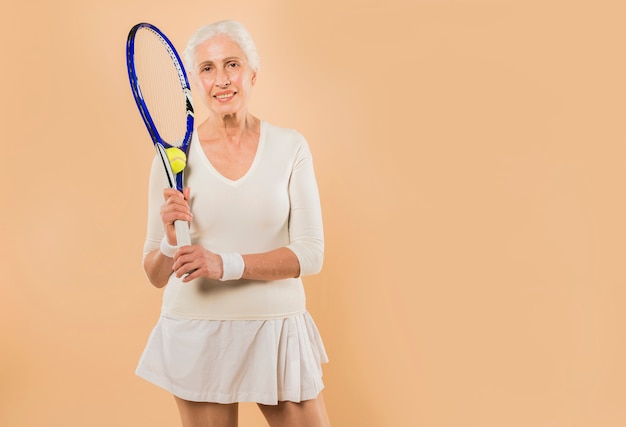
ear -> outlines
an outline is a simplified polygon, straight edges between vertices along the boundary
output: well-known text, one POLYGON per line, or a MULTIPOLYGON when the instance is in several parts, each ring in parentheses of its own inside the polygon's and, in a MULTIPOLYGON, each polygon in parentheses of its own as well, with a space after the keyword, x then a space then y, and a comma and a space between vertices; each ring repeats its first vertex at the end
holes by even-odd
POLYGON ((257 72, 253 72, 251 79, 251 84, 254 85, 255 85, 256 81, 257 72))

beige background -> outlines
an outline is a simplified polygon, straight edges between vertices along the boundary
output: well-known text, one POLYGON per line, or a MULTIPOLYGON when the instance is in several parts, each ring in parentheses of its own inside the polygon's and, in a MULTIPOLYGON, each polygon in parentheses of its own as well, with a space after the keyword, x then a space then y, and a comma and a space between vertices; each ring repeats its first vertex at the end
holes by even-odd
MULTIPOLYGON (((252 110, 275 124, 296 128, 306 135, 314 153, 324 209, 328 256, 322 274, 306 279, 310 310, 318 322, 332 360, 325 369, 326 397, 334 426, 523 427, 626 426, 625 268, 626 84, 624 7, 621 0, 435 0, 201 1, 125 0, 52 2, 40 0, 7 4, 0 18, 4 65, 1 72, 2 181, 0 340, 0 426, 176 426, 178 419, 172 396, 134 376, 134 367, 159 310, 161 292, 148 286, 139 263, 145 227, 146 181, 153 150, 130 93, 124 60, 125 37, 131 25, 144 20, 160 25, 181 49, 196 27, 221 18, 243 20, 255 37, 263 63, 252 110)), ((242 405, 242 426, 265 425, 253 405, 242 405)))

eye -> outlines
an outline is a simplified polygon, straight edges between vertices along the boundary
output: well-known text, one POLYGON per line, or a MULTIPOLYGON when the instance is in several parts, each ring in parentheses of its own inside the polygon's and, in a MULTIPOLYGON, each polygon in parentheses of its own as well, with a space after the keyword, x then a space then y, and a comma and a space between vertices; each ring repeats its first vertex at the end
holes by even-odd
POLYGON ((225 65, 229 68, 235 68, 239 67, 239 63, 232 61, 226 64, 228 65, 225 65))
POLYGON ((200 68, 200 72, 209 72, 213 69, 211 65, 205 65, 201 67, 200 68))

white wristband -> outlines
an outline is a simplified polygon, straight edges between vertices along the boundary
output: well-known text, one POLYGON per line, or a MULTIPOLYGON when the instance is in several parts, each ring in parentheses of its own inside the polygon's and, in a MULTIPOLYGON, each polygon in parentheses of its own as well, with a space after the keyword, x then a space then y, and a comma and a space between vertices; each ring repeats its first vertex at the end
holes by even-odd
POLYGON ((243 258, 240 254, 236 253, 225 253, 223 254, 218 254, 221 256, 223 264, 223 275, 220 281, 236 280, 241 279, 245 268, 245 264, 243 258))
POLYGON ((178 246, 174 246, 170 245, 168 241, 166 236, 164 236, 160 244, 160 249, 161 253, 168 257, 173 258, 175 254, 178 250, 178 246))

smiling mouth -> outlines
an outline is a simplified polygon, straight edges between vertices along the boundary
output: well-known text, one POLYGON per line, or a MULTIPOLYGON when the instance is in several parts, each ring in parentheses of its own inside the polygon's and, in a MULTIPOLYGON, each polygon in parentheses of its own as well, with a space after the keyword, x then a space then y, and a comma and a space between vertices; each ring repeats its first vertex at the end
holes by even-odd
POLYGON ((231 98, 237 93, 235 92, 231 92, 227 93, 213 95, 215 96, 213 97, 219 100, 226 100, 231 98))

